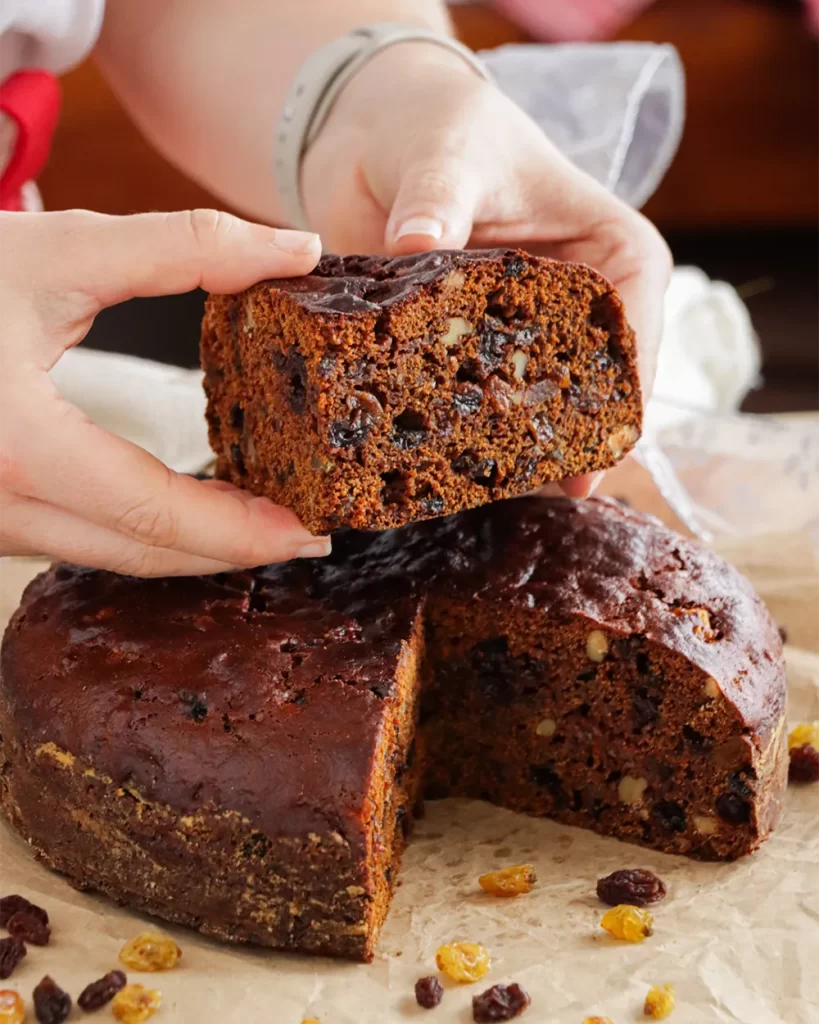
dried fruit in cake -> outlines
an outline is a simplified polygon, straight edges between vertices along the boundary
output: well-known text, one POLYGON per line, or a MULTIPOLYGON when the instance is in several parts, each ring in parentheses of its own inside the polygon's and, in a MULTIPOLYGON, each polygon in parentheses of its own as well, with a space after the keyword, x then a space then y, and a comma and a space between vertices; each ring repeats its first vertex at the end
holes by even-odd
POLYGON ((77 1001, 80 1008, 88 1012, 95 1011, 112 1000, 116 993, 125 987, 127 979, 125 973, 119 970, 113 970, 94 982, 88 984, 80 995, 77 1001))
POLYGON ((462 983, 471 983, 477 981, 488 972, 490 965, 490 957, 484 946, 478 943, 466 942, 455 942, 439 947, 436 953, 436 964, 439 970, 454 981, 462 983))
POLYGON ((24 897, 16 893, 0 898, 0 927, 7 927, 9 921, 17 912, 24 911, 46 925, 50 922, 47 912, 24 897))
POLYGON ((659 986, 653 986, 647 994, 644 1005, 644 1015, 655 1020, 665 1020, 675 1008, 676 1002, 676 993, 675 986, 670 983, 659 986))
POLYGON ((663 899, 667 892, 665 884, 657 875, 650 871, 642 869, 620 869, 598 880, 596 889, 599 900, 611 906, 625 904, 640 907, 655 903, 663 899))
POLYGON ((444 990, 439 979, 433 976, 428 976, 419 979, 415 985, 415 998, 419 1006, 426 1009, 432 1009, 438 1006, 443 998, 444 990))
POLYGON ((613 1021, 608 1017, 595 1016, 585 1018, 582 1024, 613 1024, 613 1021))
POLYGON ((41 946, 47 945, 50 939, 50 929, 48 925, 43 923, 42 919, 29 910, 21 910, 13 914, 6 926, 9 934, 29 944, 41 946))
POLYGON ((20 995, 16 992, 12 990, 0 990, 0 1024, 22 1024, 25 1019, 25 1010, 24 1003, 20 995))
POLYGON ((473 1020, 478 1024, 489 1024, 511 1020, 521 1015, 531 1004, 531 1000, 525 989, 516 982, 509 985, 497 984, 481 994, 473 997, 472 1003, 473 1013, 473 1020))
POLYGON ((141 984, 131 983, 117 992, 112 1001, 112 1011, 115 1018, 123 1024, 142 1024, 155 1014, 161 1004, 161 993, 157 990, 147 988, 141 984))
POLYGON ((482 889, 494 895, 509 897, 529 893, 537 879, 533 864, 522 864, 507 867, 480 876, 478 880, 482 889))
POLYGON ((654 918, 650 912, 630 905, 618 905, 609 910, 603 917, 600 923, 602 928, 618 939, 636 943, 642 942, 648 936, 652 934, 654 918))
POLYGON ((119 958, 124 965, 130 969, 141 972, 154 972, 168 970, 175 966, 182 954, 180 949, 172 939, 158 932, 143 932, 126 942, 120 950, 119 958))
POLYGON ((41 1024, 62 1024, 70 1015, 72 1003, 70 995, 59 987, 50 976, 45 975, 34 989, 32 997, 37 1021, 41 1024))
POLYGON ((25 944, 19 939, 12 937, 7 937, 0 940, 0 980, 4 980, 10 977, 13 972, 21 961, 26 955, 27 950, 25 944))
POLYGON ((819 721, 803 722, 796 726, 789 734, 788 743, 789 750, 807 744, 819 749, 819 721))

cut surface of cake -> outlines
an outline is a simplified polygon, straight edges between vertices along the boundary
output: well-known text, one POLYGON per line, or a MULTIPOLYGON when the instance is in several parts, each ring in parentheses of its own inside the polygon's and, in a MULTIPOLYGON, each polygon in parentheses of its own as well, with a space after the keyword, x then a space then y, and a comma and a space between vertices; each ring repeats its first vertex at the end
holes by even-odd
POLYGON ((6 816, 46 864, 65 873, 76 886, 97 889, 136 908, 226 939, 367 960, 373 956, 420 785, 430 797, 473 797, 666 851, 706 859, 733 859, 754 850, 777 825, 786 778, 785 679, 779 632, 747 581, 716 555, 615 502, 520 499, 380 534, 342 531, 332 557, 209 578, 141 580, 59 565, 32 582, 7 630, 2 650, 0 803, 6 816))
POLYGON ((322 532, 339 528, 384 529, 451 513, 536 489, 545 483, 612 466, 636 443, 642 426, 635 340, 616 292, 598 273, 582 265, 534 257, 515 250, 435 252, 405 257, 325 257, 308 277, 264 282, 239 295, 209 297, 203 324, 201 354, 207 396, 210 440, 217 457, 217 476, 292 509, 310 530, 322 532))

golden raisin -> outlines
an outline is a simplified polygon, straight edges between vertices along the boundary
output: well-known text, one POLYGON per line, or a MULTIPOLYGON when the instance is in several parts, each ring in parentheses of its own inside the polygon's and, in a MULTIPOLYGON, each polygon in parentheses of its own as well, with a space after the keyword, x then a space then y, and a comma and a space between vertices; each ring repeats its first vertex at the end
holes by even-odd
POLYGON ((111 1004, 114 1017, 125 1024, 142 1024, 152 1016, 159 1009, 161 1002, 161 994, 158 990, 149 989, 140 984, 133 983, 127 985, 114 996, 111 1004))
POLYGON ((653 986, 647 994, 644 1006, 644 1015, 655 1020, 663 1020, 670 1015, 675 1007, 676 999, 675 987, 672 983, 659 986, 653 986))
POLYGON ((801 723, 792 730, 789 736, 788 745, 789 750, 808 744, 819 749, 819 721, 801 723))
POLYGON ((480 876, 478 882, 482 889, 494 895, 509 897, 529 893, 536 881, 536 874, 532 864, 523 864, 506 867, 480 876))
POLYGON ((23 1001, 19 994, 12 990, 0 990, 0 1024, 22 1024, 25 1018, 25 1009, 23 1001))
POLYGON ((156 932, 143 932, 126 942, 120 951, 119 958, 126 967, 139 972, 153 972, 166 970, 174 967, 181 956, 181 950, 169 937, 156 932))
POLYGON ((602 928, 612 934, 615 938, 637 943, 642 941, 652 933, 654 918, 649 911, 629 905, 622 904, 614 907, 605 914, 600 922, 602 928))
POLYGON ((595 1016, 591 1017, 585 1018, 582 1024, 613 1024, 612 1020, 608 1017, 595 1016))
POLYGON ((440 947, 436 953, 436 965, 440 971, 456 982, 469 983, 477 981, 488 972, 490 965, 490 960, 488 952, 481 944, 466 942, 455 942, 440 947))

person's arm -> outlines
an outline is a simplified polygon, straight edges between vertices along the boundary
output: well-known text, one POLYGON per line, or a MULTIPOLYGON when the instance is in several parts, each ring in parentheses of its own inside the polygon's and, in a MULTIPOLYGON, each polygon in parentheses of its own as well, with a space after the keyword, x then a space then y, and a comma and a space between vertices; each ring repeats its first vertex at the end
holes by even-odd
POLYGON ((451 30, 445 4, 436 0, 245 0, 232 6, 221 0, 109 0, 96 55, 106 77, 146 136, 177 166, 238 209, 261 220, 281 224, 282 214, 273 174, 273 134, 288 89, 301 64, 315 49, 357 26, 377 22, 399 22, 447 33, 451 30))

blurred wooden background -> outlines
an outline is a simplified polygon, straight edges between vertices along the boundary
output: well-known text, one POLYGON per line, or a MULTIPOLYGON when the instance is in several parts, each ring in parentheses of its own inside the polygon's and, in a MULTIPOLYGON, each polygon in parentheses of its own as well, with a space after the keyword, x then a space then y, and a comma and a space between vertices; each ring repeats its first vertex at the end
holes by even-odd
MULTIPOLYGON (((693 262, 743 288, 765 348, 767 390, 750 398, 751 408, 809 408, 817 406, 817 223, 819 212, 819 46, 805 29, 799 4, 767 0, 660 0, 623 31, 619 38, 674 43, 686 68, 688 87, 686 131, 675 163, 645 211, 665 232, 679 261, 693 262)), ((90 61, 64 78, 64 109, 51 161, 40 183, 48 209, 84 207, 112 213, 181 208, 219 203, 163 160, 139 135, 90 61)), ((175 336, 163 339, 168 322, 153 309, 144 313, 156 323, 105 316, 89 341, 109 347, 133 348, 138 343, 143 354, 188 363, 195 357, 195 337, 190 314, 177 305, 170 316, 175 336)), ((524 34, 490 7, 476 1, 452 9, 461 37, 476 50, 525 39, 524 34)))

